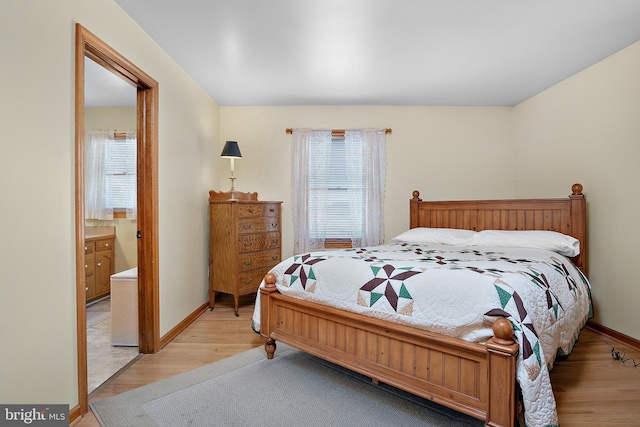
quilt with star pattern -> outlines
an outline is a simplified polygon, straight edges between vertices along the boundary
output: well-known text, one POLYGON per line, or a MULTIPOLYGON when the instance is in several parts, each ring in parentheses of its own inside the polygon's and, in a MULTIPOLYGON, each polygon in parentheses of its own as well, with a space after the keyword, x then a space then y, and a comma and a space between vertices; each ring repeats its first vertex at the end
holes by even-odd
MULTIPOLYGON (((481 343, 492 337, 491 325, 499 315, 511 321, 520 348, 517 365, 517 379, 522 391, 525 421, 528 426, 558 426, 556 407, 548 373, 557 355, 568 355, 585 323, 592 315, 590 284, 581 272, 565 256, 545 250, 522 248, 427 246, 403 243, 364 248, 315 252, 297 255, 283 261, 270 271, 276 275, 276 286, 282 294, 466 340, 481 343)), ((253 318, 253 329, 259 332, 259 295, 253 318)))

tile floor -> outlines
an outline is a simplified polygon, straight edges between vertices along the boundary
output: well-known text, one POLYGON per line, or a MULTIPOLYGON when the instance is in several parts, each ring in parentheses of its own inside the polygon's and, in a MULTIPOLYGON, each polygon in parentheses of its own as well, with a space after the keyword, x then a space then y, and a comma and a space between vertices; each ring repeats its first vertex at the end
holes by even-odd
POLYGON ((111 302, 110 298, 107 298, 88 305, 86 309, 87 321, 87 352, 88 374, 88 392, 92 392, 131 361, 138 356, 138 347, 111 346, 111 315, 110 306, 111 302))

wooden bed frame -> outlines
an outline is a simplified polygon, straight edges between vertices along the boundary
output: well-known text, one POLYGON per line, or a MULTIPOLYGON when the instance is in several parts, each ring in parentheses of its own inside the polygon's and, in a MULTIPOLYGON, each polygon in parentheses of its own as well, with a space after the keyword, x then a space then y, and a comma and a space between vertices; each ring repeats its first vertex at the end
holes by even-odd
MULTIPOLYGON (((261 307, 261 334, 266 341, 265 348, 269 359, 273 358, 277 340, 372 378, 374 382, 380 381, 485 421, 486 426, 516 426, 518 421, 518 389, 516 383, 516 359, 518 347, 512 338, 513 329, 510 322, 502 317, 493 324, 494 337, 485 344, 474 343, 345 311, 282 295, 275 286, 275 276, 269 272, 265 278, 266 286, 260 289, 261 307)), ((414 191, 410 204, 410 228, 423 227, 437 227, 468 229, 479 231, 486 229, 515 230, 551 230, 571 235, 580 241, 581 254, 572 260, 586 275, 586 203, 580 184, 573 184, 571 196, 563 199, 525 199, 428 202, 420 200, 418 191, 414 191)))

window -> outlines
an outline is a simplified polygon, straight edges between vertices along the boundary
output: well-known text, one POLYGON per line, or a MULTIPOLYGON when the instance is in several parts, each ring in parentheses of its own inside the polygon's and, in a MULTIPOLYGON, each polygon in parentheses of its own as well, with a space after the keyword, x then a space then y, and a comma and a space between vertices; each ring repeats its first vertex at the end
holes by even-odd
POLYGON ((106 165, 105 169, 106 205, 118 211, 125 211, 136 206, 136 139, 118 138, 119 139, 108 140, 106 144, 106 165))
POLYGON ((329 131, 293 130, 293 184, 294 228, 296 252, 340 246, 369 246, 382 243, 383 231, 383 214, 385 159, 385 132, 376 130, 348 131, 335 135, 329 131))
POLYGON ((129 219, 135 219, 137 202, 136 193, 137 182, 136 177, 136 131, 119 132, 99 130, 88 132, 86 137, 85 168, 85 219, 111 220, 115 217, 125 217, 129 219))
POLYGON ((361 168, 353 168, 348 176, 345 141, 344 135, 336 136, 332 135, 330 142, 315 142, 311 144, 308 162, 309 178, 309 216, 312 220, 309 224, 309 236, 313 239, 322 238, 335 241, 346 241, 350 245, 353 238, 362 239, 362 216, 357 208, 363 204, 361 200, 364 179, 361 168), (328 152, 324 153, 324 148, 316 145, 325 143, 329 147, 328 152))

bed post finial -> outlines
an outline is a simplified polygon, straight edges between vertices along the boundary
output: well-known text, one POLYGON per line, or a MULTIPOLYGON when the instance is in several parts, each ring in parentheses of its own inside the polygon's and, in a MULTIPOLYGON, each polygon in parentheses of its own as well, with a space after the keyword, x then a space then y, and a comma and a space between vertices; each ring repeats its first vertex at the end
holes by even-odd
POLYGON ((276 282, 276 278, 275 274, 271 273, 267 273, 264 278, 265 284, 264 288, 269 292, 273 292, 277 290, 277 288, 275 284, 276 282))
POLYGON ((420 194, 418 190, 414 190, 412 193, 413 198, 410 201, 410 217, 409 224, 410 228, 414 228, 419 226, 419 206, 422 201, 419 197, 420 194))
POLYGON ((500 344, 509 345, 514 343, 512 335, 513 335, 513 327, 510 321, 503 317, 499 317, 493 324, 492 328, 494 335, 494 341, 500 344))
POLYGON ((582 195, 583 186, 579 183, 575 183, 572 187, 572 194, 573 196, 582 195))

